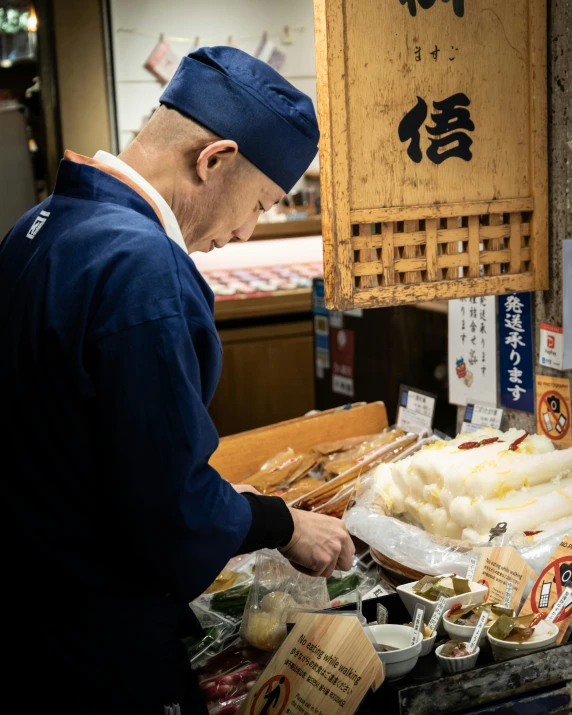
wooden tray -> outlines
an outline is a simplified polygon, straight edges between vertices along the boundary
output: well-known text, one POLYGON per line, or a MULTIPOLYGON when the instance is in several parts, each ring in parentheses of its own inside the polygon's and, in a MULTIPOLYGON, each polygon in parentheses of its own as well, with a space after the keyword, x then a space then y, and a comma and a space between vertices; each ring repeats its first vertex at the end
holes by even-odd
POLYGON ((387 414, 384 402, 375 402, 369 404, 353 406, 349 409, 335 409, 222 438, 219 447, 212 457, 210 463, 224 478, 233 483, 237 483, 256 472, 264 462, 290 447, 297 451, 305 452, 322 442, 379 433, 388 426, 387 414))

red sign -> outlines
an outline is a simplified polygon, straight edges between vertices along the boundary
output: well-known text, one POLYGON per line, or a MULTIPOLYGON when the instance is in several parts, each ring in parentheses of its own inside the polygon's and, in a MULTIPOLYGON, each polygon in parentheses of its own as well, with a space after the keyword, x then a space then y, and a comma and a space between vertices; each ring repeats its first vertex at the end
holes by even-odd
POLYGON ((330 342, 332 373, 332 392, 348 397, 353 398, 355 393, 354 384, 354 331, 347 330, 343 329, 331 328, 330 333, 330 342))
POLYGON ((255 695, 250 710, 250 715, 281 715, 289 701, 290 685, 286 676, 279 674, 268 680, 260 686, 255 695))
MULTIPOLYGON (((531 592, 530 605, 533 611, 537 613, 546 611, 561 595, 564 589, 563 582, 567 583, 571 577, 572 563, 570 556, 565 555, 548 564, 535 583, 531 592)), ((571 617, 572 615, 572 604, 569 608, 563 609, 553 622, 557 623, 571 617)))

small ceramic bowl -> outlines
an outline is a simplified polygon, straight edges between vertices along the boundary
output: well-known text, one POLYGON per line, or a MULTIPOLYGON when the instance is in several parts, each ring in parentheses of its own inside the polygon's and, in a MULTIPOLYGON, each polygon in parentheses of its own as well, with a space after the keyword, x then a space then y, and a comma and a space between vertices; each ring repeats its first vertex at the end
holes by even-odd
MULTIPOLYGON (((459 624, 448 619, 447 614, 445 614, 443 620, 443 627, 452 640, 464 642, 470 642, 476 627, 477 626, 468 626, 459 624)), ((481 637, 479 641, 479 645, 483 645, 485 643, 490 626, 491 627, 492 623, 483 628, 481 637)))
POLYGON ((365 632, 375 648, 380 643, 398 648, 399 650, 383 652, 377 651, 378 655, 384 666, 385 680, 394 680, 402 677, 415 667, 422 650, 422 634, 419 633, 417 643, 411 647, 411 641, 414 629, 408 626, 389 624, 364 627, 365 632))
POLYGON ((531 653, 536 651, 543 650, 555 644, 558 637, 559 631, 558 627, 553 623, 545 624, 550 627, 550 632, 544 637, 535 641, 519 643, 499 640, 488 634, 488 641, 490 642, 495 660, 500 661, 506 660, 531 653))
POLYGON ((422 642, 422 646, 420 654, 420 658, 430 654, 434 646, 437 634, 437 630, 435 630, 433 634, 430 638, 424 638, 422 642))
POLYGON ((475 666, 480 652, 480 647, 476 648, 475 652, 467 656, 454 658, 442 656, 440 653, 444 645, 440 645, 435 651, 438 661, 444 672, 451 674, 469 670, 475 666))
MULTIPOLYGON (((425 622, 429 622, 437 606, 437 601, 431 601, 416 594, 412 590, 413 586, 418 582, 412 582, 397 587, 397 590, 403 603, 413 619, 416 607, 419 603, 425 607, 424 618, 425 622)), ((471 592, 447 599, 445 609, 445 613, 458 603, 463 607, 484 603, 488 591, 487 587, 475 582, 471 582, 471 592)), ((445 633, 441 623, 438 631, 441 635, 445 633)))

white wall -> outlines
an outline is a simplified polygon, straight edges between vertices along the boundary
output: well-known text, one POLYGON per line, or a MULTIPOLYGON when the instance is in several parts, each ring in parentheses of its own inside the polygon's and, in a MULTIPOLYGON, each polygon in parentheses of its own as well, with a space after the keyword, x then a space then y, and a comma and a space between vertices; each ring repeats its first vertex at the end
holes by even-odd
POLYGON ((133 137, 133 131, 138 131, 156 106, 163 86, 142 66, 163 33, 174 51, 182 57, 194 49, 194 42, 178 42, 168 37, 199 38, 199 46, 226 45, 230 35, 234 46, 251 53, 255 51, 263 32, 268 32, 270 37, 287 56, 280 73, 316 101, 316 90, 312 0, 136 0, 110 0, 120 149, 125 147, 133 137), (292 28, 293 45, 281 45, 279 36, 285 26, 292 28))

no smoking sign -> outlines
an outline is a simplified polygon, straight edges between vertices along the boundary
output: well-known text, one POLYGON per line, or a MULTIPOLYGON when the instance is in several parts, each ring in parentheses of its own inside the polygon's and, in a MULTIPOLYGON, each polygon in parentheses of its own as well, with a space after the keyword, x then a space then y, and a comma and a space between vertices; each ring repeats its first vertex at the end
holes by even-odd
POLYGON ((570 389, 569 380, 536 375, 537 410, 537 425, 538 432, 547 436, 559 446, 564 447, 572 446, 572 433, 570 429, 571 416, 570 407, 570 389))

